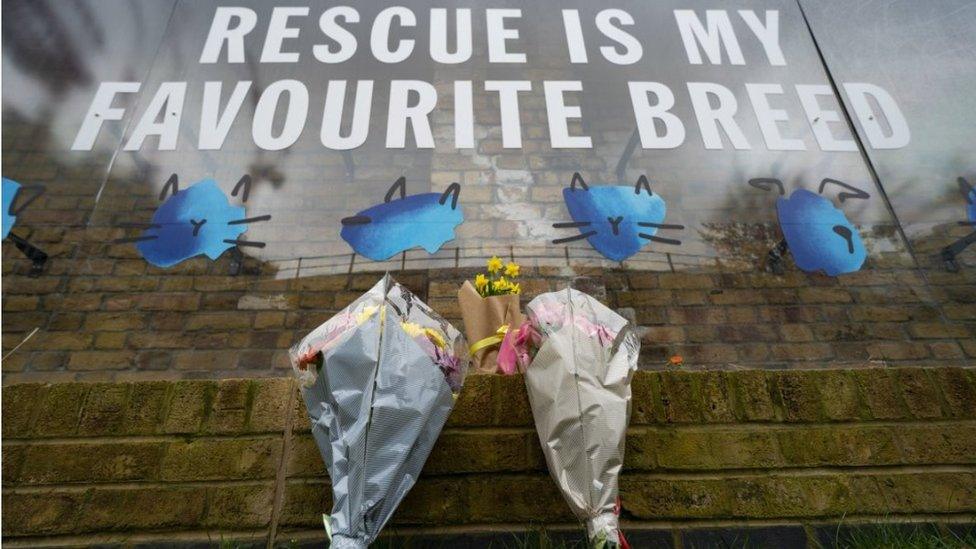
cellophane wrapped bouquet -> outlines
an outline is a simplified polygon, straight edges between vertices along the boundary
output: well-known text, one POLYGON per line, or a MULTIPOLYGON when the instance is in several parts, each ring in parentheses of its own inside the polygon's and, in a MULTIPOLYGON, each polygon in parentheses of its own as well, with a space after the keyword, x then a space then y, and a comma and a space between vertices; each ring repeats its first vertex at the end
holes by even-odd
POLYGON ((525 371, 525 380, 537 430, 550 473, 576 516, 585 523, 591 546, 601 548, 628 547, 618 525, 618 481, 623 462, 625 434, 629 420, 631 397, 630 383, 637 366, 641 341, 628 321, 585 293, 568 289, 539 295, 527 306, 527 319, 512 337, 511 345, 504 344, 498 361, 511 361, 525 371))
POLYGON ((333 548, 365 548, 374 540, 414 483, 452 409, 468 368, 467 346, 462 334, 414 295, 387 275, 360 298, 310 333, 290 351, 293 368, 302 383, 302 392, 312 425, 312 432, 329 472, 333 493, 333 512, 322 517, 333 548))

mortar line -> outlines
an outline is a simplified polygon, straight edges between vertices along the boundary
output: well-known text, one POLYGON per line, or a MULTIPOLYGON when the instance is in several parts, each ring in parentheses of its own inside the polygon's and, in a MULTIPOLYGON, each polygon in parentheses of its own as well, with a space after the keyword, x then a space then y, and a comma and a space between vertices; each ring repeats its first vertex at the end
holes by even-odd
MULTIPOLYGON (((902 476, 916 474, 976 473, 976 463, 936 463, 931 465, 921 464, 857 465, 843 466, 814 466, 804 465, 792 467, 778 467, 758 466, 754 468, 731 467, 727 468, 693 470, 689 469, 666 469, 659 467, 646 470, 635 470, 633 466, 624 468, 624 477, 628 479, 645 479, 693 482, 707 480, 727 481, 731 477, 746 479, 801 477, 816 477, 837 475, 874 477, 889 474, 902 476)), ((487 476, 500 479, 528 479, 549 478, 541 468, 521 471, 505 471, 429 474, 423 477, 430 479, 449 479, 458 480, 483 478, 487 476)), ((320 475, 297 475, 287 478, 288 483, 300 484, 319 483, 325 485, 329 482, 320 475)))
POLYGON ((273 549, 276 538, 278 526, 282 511, 285 492, 287 467, 290 455, 293 422, 294 418, 295 400, 298 389, 295 384, 295 380, 291 378, 286 403, 287 409, 282 440, 281 457, 278 466, 274 483, 273 507, 268 532, 267 549, 273 549))
MULTIPOLYGON (((656 431, 679 432, 684 431, 739 432, 744 430, 766 432, 772 431, 809 430, 823 428, 835 428, 842 429, 862 427, 880 428, 929 427, 933 426, 954 427, 964 427, 976 424, 976 418, 953 418, 931 419, 906 418, 902 419, 891 419, 801 422, 767 421, 753 421, 669 424, 663 423, 630 423, 627 431, 656 431)), ((274 438, 278 435, 274 432, 255 432, 221 433, 210 434, 185 433, 112 436, 108 435, 90 436, 81 435, 40 438, 6 436, 3 441, 5 446, 38 446, 64 444, 88 445, 105 444, 189 442, 218 442, 243 439, 260 440, 274 438)), ((520 426, 460 425, 446 428, 441 432, 446 435, 485 435, 536 434, 534 426, 528 424, 520 426)), ((311 431, 300 431, 299 434, 307 434, 311 431)))

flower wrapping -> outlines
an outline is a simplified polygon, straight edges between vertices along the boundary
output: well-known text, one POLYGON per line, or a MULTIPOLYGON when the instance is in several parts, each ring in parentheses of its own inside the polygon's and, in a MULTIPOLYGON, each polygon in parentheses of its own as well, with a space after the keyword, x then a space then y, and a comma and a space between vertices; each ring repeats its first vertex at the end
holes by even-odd
POLYGON ((629 420, 631 397, 630 383, 637 366, 640 344, 639 337, 625 319, 586 294, 567 287, 567 290, 543 294, 530 301, 527 310, 527 321, 519 331, 523 343, 514 345, 517 361, 530 361, 525 372, 526 384, 539 439, 551 474, 575 515, 586 524, 589 538, 594 546, 621 547, 626 543, 619 529, 616 506, 618 498, 618 481, 623 462, 625 434, 629 420))
POLYGON ((292 365, 303 384, 302 393, 312 425, 312 432, 330 475, 333 493, 332 514, 324 517, 332 548, 365 548, 374 540, 408 491, 412 488, 451 410, 468 368, 467 346, 462 334, 406 289, 388 276, 338 314, 317 328, 291 349, 292 365))
MULTIPOLYGON (((520 295, 514 294, 482 297, 470 282, 465 281, 457 293, 467 341, 472 344, 497 336, 500 328, 507 327, 508 332, 516 331, 522 323, 523 318, 520 308, 520 295)), ((475 352, 472 357, 474 369, 482 373, 515 373, 500 371, 497 356, 502 337, 497 337, 497 342, 475 352)))

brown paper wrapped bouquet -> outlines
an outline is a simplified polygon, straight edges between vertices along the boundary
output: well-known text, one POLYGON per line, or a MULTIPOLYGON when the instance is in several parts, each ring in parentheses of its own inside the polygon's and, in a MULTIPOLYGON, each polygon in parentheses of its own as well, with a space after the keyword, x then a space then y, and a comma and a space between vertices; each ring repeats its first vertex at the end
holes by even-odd
POLYGON ((520 285, 515 281, 519 275, 519 265, 511 261, 506 265, 497 257, 493 257, 487 261, 487 274, 483 273, 477 275, 473 281, 465 281, 458 293, 458 297, 464 325, 465 334, 469 344, 473 362, 473 369, 481 373, 494 373, 499 372, 497 361, 498 348, 507 332, 518 329, 523 319, 520 309, 520 285))

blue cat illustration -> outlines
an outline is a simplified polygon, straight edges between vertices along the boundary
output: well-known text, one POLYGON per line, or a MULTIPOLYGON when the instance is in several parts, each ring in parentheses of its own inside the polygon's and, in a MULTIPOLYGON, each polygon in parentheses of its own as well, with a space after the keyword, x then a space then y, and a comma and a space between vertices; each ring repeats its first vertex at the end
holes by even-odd
POLYGON ((28 276, 33 277, 40 276, 48 257, 46 253, 23 238, 11 232, 17 221, 18 215, 45 192, 45 187, 38 185, 22 185, 8 178, 2 178, 2 239, 10 238, 14 245, 33 263, 28 276))
MULTIPOLYGON (((160 200, 166 199, 153 215, 152 222, 148 224, 127 224, 123 226, 145 228, 140 236, 121 239, 115 242, 134 242, 141 255, 150 263, 159 267, 170 267, 195 256, 204 255, 215 261, 223 252, 236 246, 264 247, 266 243, 240 240, 240 236, 246 231, 248 223, 270 220, 270 214, 246 219, 244 206, 232 206, 227 197, 213 179, 201 180, 185 189, 179 189, 178 177, 174 173, 166 183, 160 195, 160 200)), ((236 196, 243 189, 242 201, 246 202, 249 194, 251 178, 245 174, 235 186, 231 195, 236 196)))
POLYGON ((2 178, 2 235, 1 239, 6 239, 17 220, 17 216, 29 205, 43 194, 45 190, 44 186, 36 185, 29 185, 23 186, 19 183, 13 180, 6 178, 2 178))
POLYGON ((406 196, 405 177, 399 177, 389 189, 383 202, 361 211, 355 215, 341 219, 342 228, 339 235, 358 253, 374 261, 382 261, 411 248, 420 247, 432 254, 447 242, 455 238, 454 229, 463 222, 463 210, 457 206, 461 186, 454 182, 442 193, 428 193, 406 196), (393 199, 398 192, 399 198, 393 199))
POLYGON ((828 178, 823 179, 817 193, 797 188, 787 199, 781 180, 770 178, 758 178, 748 181, 751 186, 767 191, 776 185, 781 196, 777 200, 777 216, 784 240, 771 254, 774 260, 788 250, 793 256, 797 267, 806 272, 822 271, 831 276, 855 272, 859 270, 868 256, 858 231, 841 210, 835 207, 831 201, 821 195, 827 185, 834 184, 846 189, 837 195, 841 203, 849 198, 868 199, 870 194, 840 181, 828 178))
POLYGON ((964 224, 976 226, 976 190, 964 177, 959 177, 958 182, 962 193, 967 203, 967 211, 968 221, 962 223, 964 224))
POLYGON ((579 173, 574 173, 570 187, 563 189, 564 200, 573 222, 554 223, 553 227, 559 229, 578 229, 580 234, 553 240, 553 244, 562 244, 584 239, 601 254, 614 261, 623 261, 637 253, 650 241, 679 246, 681 241, 655 236, 659 229, 683 229, 683 225, 663 224, 666 214, 666 203, 662 197, 652 192, 647 177, 641 174, 634 186, 597 186, 590 188, 579 173))

